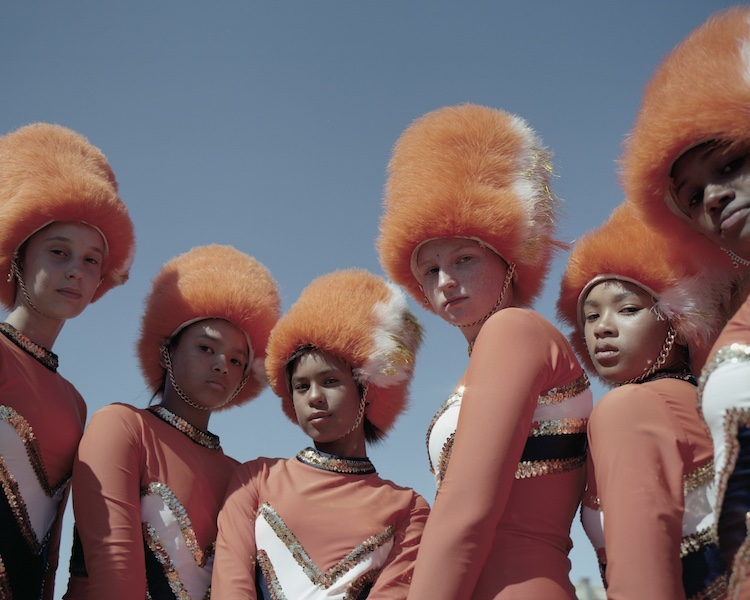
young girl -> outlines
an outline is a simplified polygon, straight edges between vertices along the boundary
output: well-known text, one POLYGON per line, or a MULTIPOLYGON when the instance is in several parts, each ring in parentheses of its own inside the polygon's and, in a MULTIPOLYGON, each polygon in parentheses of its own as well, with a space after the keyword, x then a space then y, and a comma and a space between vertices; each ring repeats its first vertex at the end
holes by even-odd
POLYGON ((10 311, 0 328, 0 471, 3 491, 0 495, 0 597, 8 599, 52 599, 62 520, 75 453, 83 431, 86 415, 85 403, 74 387, 57 373, 58 357, 51 350, 66 320, 75 317, 112 287, 126 282, 134 254, 133 225, 117 192, 116 178, 103 154, 80 135, 61 126, 37 123, 0 137, 0 272, 0 303, 10 311))
POLYGON ((663 61, 645 91, 643 103, 623 158, 624 184, 630 197, 653 227, 671 239, 690 239, 692 253, 702 259, 707 275, 719 283, 728 278, 736 286, 729 310, 745 301, 713 348, 699 384, 699 402, 712 435, 716 467, 717 514, 715 534, 727 565, 731 565, 730 597, 750 597, 750 538, 745 516, 750 512, 750 365, 750 301, 746 300, 750 268, 750 77, 747 48, 750 43, 750 8, 743 6, 718 13, 689 36, 663 61))
POLYGON ((695 276, 699 269, 686 248, 646 228, 629 205, 619 207, 602 227, 580 239, 572 251, 562 283, 558 306, 561 319, 574 328, 571 339, 583 362, 606 383, 618 387, 603 396, 596 405, 588 422, 589 454, 588 489, 582 513, 585 528, 596 549, 609 598, 717 598, 727 590, 718 551, 709 534, 713 519, 708 497, 713 471, 711 441, 695 405, 696 381, 689 364, 694 350, 702 357, 721 326, 718 293, 695 276))
POLYGON ((469 365, 452 397, 440 408, 428 430, 429 457, 439 488, 422 543, 409 597, 414 599, 517 598, 574 599, 576 594, 569 580, 570 527, 585 483, 586 425, 592 402, 587 379, 564 336, 539 314, 525 309, 539 293, 557 243, 553 239, 555 199, 548 186, 551 170, 548 154, 533 131, 519 117, 477 105, 464 105, 437 110, 414 122, 398 140, 391 159, 379 243, 381 263, 388 274, 445 321, 460 328, 468 344, 469 365))
POLYGON ((383 438, 405 407, 417 349, 421 340, 421 327, 407 308, 406 299, 399 289, 364 271, 350 269, 315 279, 273 330, 267 352, 266 367, 273 390, 281 399, 284 413, 312 439, 314 445, 288 460, 260 458, 242 465, 233 480, 220 516, 212 599, 285 599, 362 598, 405 599, 420 539, 429 509, 427 503, 410 489, 400 487, 379 477, 367 457, 366 442, 383 438))
POLYGON ((212 411, 241 405, 257 395, 264 385, 263 362, 268 336, 280 313, 277 287, 268 271, 259 262, 229 246, 202 246, 168 262, 154 280, 146 305, 138 348, 141 369, 150 388, 162 398, 158 404, 142 410, 123 404, 113 404, 95 413, 81 442, 73 475, 73 502, 88 578, 73 578, 67 598, 149 599, 203 599, 209 595, 218 512, 236 462, 222 453, 218 437, 206 430, 212 411))

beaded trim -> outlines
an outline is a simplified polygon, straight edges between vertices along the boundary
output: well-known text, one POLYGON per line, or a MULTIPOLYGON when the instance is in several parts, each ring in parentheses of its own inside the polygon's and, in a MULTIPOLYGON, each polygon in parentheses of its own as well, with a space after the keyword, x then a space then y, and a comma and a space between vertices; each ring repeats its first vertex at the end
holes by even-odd
POLYGON ((212 450, 220 449, 220 437, 209 432, 205 432, 197 428, 162 405, 157 405, 148 408, 149 411, 160 419, 184 434, 194 442, 212 450))
POLYGON ((687 555, 698 551, 710 543, 715 541, 710 528, 707 528, 683 537, 680 546, 680 557, 683 558, 687 555))
POLYGON ((376 469, 368 458, 342 458, 321 452, 313 448, 306 448, 298 453, 296 457, 301 463, 323 470, 342 474, 355 475, 366 475, 375 473, 376 469))
POLYGON ((455 391, 441 406, 432 419, 428 427, 426 435, 426 442, 430 472, 434 474, 435 472, 435 467, 432 463, 429 452, 429 442, 432 430, 433 430, 434 426, 441 416, 453 405, 461 400, 464 392, 464 386, 459 386, 455 391))
MULTIPOLYGON (((750 535, 746 535, 745 539, 740 546, 735 555, 732 567, 728 588, 728 598, 740 600, 740 593, 745 586, 746 581, 750 564, 750 535)), ((746 517, 746 531, 750 531, 750 513, 746 517)))
POLYGON ((44 347, 32 341, 24 334, 9 324, 2 322, 0 325, 0 332, 15 344, 47 368, 53 372, 57 371, 59 361, 57 355, 44 347))
POLYGON ((686 495, 693 491, 710 483, 714 477, 714 464, 713 460, 709 460, 706 464, 689 473, 684 476, 684 495, 686 495))
MULTIPOLYGON (((324 572, 312 559, 301 543, 270 504, 262 503, 258 510, 257 517, 265 520, 279 539, 291 553, 297 563, 312 583, 322 590, 328 589, 338 581, 366 556, 385 544, 395 536, 395 526, 390 525, 380 533, 370 537, 359 544, 337 563, 324 572)), ((268 557, 259 554, 258 558, 262 568, 264 560, 268 560, 268 557)))
POLYGON ((528 437, 536 437, 560 435, 584 433, 587 431, 588 418, 567 418, 564 419, 537 421, 532 422, 531 430, 528 437))
POLYGON ((573 381, 562 386, 551 388, 539 396, 537 404, 543 405, 559 403, 564 401, 583 392, 590 387, 590 381, 585 373, 573 381))
POLYGON ((566 473, 583 467, 586 463, 586 455, 578 457, 574 457, 565 459, 554 459, 534 461, 520 461, 515 474, 515 479, 523 479, 540 476, 566 473))

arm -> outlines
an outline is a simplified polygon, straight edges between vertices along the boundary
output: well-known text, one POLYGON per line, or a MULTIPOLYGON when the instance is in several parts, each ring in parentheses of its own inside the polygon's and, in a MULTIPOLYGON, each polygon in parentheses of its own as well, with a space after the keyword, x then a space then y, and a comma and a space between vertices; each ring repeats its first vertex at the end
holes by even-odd
POLYGON ((398 525, 394 538, 394 544, 387 560, 368 595, 368 600, 392 600, 405 599, 408 593, 418 549, 426 521, 429 514, 429 507, 427 503, 421 496, 414 494, 413 500, 408 511, 398 525))
POLYGON ((73 477, 73 501, 77 527, 81 538, 88 575, 88 597, 129 600, 146 596, 145 562, 141 524, 140 501, 141 467, 145 460, 141 448, 141 431, 138 424, 123 407, 111 406, 103 409, 93 416, 80 444, 73 477))
POLYGON ((44 585, 43 600, 53 600, 54 596, 55 581, 59 558, 59 551, 61 535, 63 516, 70 491, 70 485, 68 485, 63 497, 58 507, 56 519, 52 527, 50 534, 50 540, 48 550, 48 562, 44 585))
POLYGON ((549 333, 535 315, 516 309, 505 309, 488 319, 476 340, 465 379, 465 389, 451 459, 423 536, 409 598, 431 600, 442 598, 456 600, 470 597, 482 570, 509 497, 515 474, 530 428, 538 397, 545 387, 550 351, 549 333))
POLYGON ((658 397, 642 386, 631 385, 610 392, 601 399, 593 411, 589 424, 589 436, 604 520, 604 533, 607 561, 608 599, 657 598, 684 599, 680 550, 684 506, 683 491, 683 465, 673 424, 667 409, 658 397))
POLYGON ((218 518, 218 531, 212 579, 211 596, 213 600, 247 599, 256 600, 256 584, 255 579, 256 559, 255 522, 258 505, 258 496, 246 466, 240 466, 228 486, 225 502, 218 518))

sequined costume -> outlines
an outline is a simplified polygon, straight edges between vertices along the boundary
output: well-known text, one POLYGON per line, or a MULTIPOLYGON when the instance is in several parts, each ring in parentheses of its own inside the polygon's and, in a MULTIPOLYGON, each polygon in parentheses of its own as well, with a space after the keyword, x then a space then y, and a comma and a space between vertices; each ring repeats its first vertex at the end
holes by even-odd
POLYGON ((234 598, 283 599, 291 600, 380 598, 390 600, 406 597, 421 535, 429 510, 426 501, 410 489, 400 487, 379 477, 368 459, 342 459, 308 448, 291 459, 258 459, 239 466, 220 514, 212 600, 226 600, 234 598))
POLYGON ((209 597, 211 573, 216 535, 216 519, 229 481, 237 462, 225 455, 219 446, 217 437, 197 429, 162 407, 139 409, 123 404, 112 404, 94 414, 81 443, 74 471, 73 496, 76 524, 82 544, 88 579, 72 578, 66 599, 76 599, 132 600, 136 598, 201 600, 209 597))
POLYGON ((716 473, 717 511, 716 515, 717 527, 714 533, 718 536, 719 547, 731 572, 730 598, 750 598, 750 517, 750 416, 750 299, 747 299, 722 332, 712 350, 711 357, 704 368, 699 383, 699 404, 712 436, 716 473))
POLYGON ((588 381, 567 341, 553 325, 532 311, 507 307, 491 317, 482 328, 476 340, 468 369, 457 391, 439 411, 428 431, 428 450, 439 487, 433 510, 425 530, 409 598, 428 599, 441 598, 460 599, 521 598, 572 599, 576 596, 569 579, 570 526, 578 506, 585 480, 586 426, 592 403, 588 381))
POLYGON ((582 510, 583 525, 596 550, 609 598, 719 598, 726 588, 723 565, 709 533, 713 518, 709 501, 713 471, 711 444, 695 405, 696 381, 662 376, 658 373, 651 381, 623 386, 610 391, 597 402, 589 422, 589 450, 593 468, 589 468, 589 485, 582 510))
MULTIPOLYGON (((20 333, 19 343, 27 342, 28 352, 5 336, 19 336, 19 332, 4 323, 0 340, 0 424, 4 432, 0 436, 0 474, 3 491, 0 502, 0 597, 6 599, 52 599, 60 538, 61 518, 67 498, 68 486, 76 450, 84 428, 86 409, 83 399, 71 384, 52 369, 30 355, 35 345, 20 333)), ((46 352, 47 357, 55 359, 52 353, 46 352)))

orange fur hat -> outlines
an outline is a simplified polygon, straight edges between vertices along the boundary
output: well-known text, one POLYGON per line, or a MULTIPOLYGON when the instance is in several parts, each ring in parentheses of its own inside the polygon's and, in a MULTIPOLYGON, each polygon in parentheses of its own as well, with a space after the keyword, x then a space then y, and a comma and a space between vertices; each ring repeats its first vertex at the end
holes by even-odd
POLYGON ((476 239, 496 252, 507 262, 515 262, 514 298, 518 306, 530 306, 540 292, 556 247, 562 246, 553 239, 555 211, 558 203, 549 186, 552 170, 549 153, 531 128, 520 117, 487 107, 466 104, 436 110, 418 119, 405 130, 395 145, 389 167, 378 244, 381 265, 393 280, 404 287, 420 304, 424 297, 412 272, 412 262, 420 245, 432 239, 459 237, 476 239))
POLYGON ((635 125, 626 143, 622 163, 622 182, 629 200, 638 206, 647 222, 671 237, 688 237, 693 239, 693 252, 700 253, 709 269, 732 269, 731 261, 717 246, 690 228, 682 219, 687 219, 672 203, 670 189, 672 185, 670 174, 675 161, 686 151, 705 142, 721 141, 733 144, 750 145, 750 6, 733 8, 716 14, 682 41, 660 64, 646 88, 635 125))
POLYGON ((257 396, 267 384, 264 368, 267 340, 280 315, 280 300, 276 283, 267 269, 255 259, 229 246, 210 245, 195 248, 167 262, 154 279, 150 293, 146 300, 138 349, 141 370, 149 386, 158 393, 166 371, 160 364, 162 346, 183 328, 195 322, 206 319, 223 319, 230 322, 244 332, 250 346, 252 375, 240 392, 225 408, 241 404, 257 396))
POLYGON ((351 365, 354 377, 362 385, 367 386, 367 402, 365 417, 376 429, 379 437, 384 436, 407 405, 409 384, 413 374, 416 353, 421 343, 422 329, 415 316, 409 311, 405 295, 398 287, 366 271, 353 269, 335 272, 315 279, 302 293, 297 301, 278 323, 271 334, 267 350, 266 369, 272 389, 282 400, 282 408, 289 419, 297 423, 287 376, 287 363, 298 349, 308 346, 330 353, 351 365))
MULTIPOLYGON (((14 252, 34 233, 54 221, 83 222, 98 229, 105 239, 107 250, 102 273, 102 281, 92 298, 93 303, 110 289, 127 281, 135 250, 134 229, 126 207, 118 195, 118 186, 113 172, 104 155, 84 137, 62 126, 37 122, 0 137, 0 273, 9 273, 14 252)), ((8 281, 3 275, 0 279, 0 303, 10 310, 14 304, 16 288, 15 277, 8 281)))
POLYGON ((591 373, 597 374, 583 339, 583 303, 593 286, 607 280, 619 280, 634 283, 649 293, 655 300, 654 311, 670 322, 678 335, 677 342, 688 346, 692 365, 699 371, 723 324, 721 306, 724 295, 719 287, 706 284, 701 275, 701 265, 686 243, 670 239, 646 225, 632 205, 625 203, 617 208, 602 226, 587 233, 578 240, 572 250, 561 284, 561 291, 557 305, 559 318, 573 329, 569 338, 581 361, 591 373))

